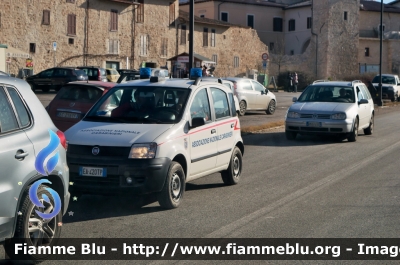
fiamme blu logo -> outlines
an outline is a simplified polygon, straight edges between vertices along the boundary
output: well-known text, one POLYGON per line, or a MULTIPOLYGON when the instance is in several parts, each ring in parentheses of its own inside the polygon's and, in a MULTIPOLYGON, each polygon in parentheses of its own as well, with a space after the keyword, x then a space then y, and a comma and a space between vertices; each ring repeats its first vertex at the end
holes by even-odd
MULTIPOLYGON (((60 144, 60 140, 56 133, 49 129, 50 141, 48 145, 39 152, 36 158, 35 163, 35 167, 37 172, 44 176, 47 176, 53 171, 57 164, 59 159, 59 150, 52 156, 51 155, 57 148, 60 144)), ((46 183, 53 184, 47 179, 40 179, 31 186, 29 190, 29 197, 34 205, 40 208, 46 208, 41 201, 41 199, 46 202, 50 204, 50 199, 46 194, 42 194, 40 199, 37 194, 39 187, 42 183, 46 183)), ((44 188, 48 191, 53 198, 54 203, 53 207, 52 212, 42 212, 35 210, 38 215, 39 216, 44 219, 51 219, 57 215, 61 209, 61 200, 58 193, 54 190, 48 187, 44 188)))

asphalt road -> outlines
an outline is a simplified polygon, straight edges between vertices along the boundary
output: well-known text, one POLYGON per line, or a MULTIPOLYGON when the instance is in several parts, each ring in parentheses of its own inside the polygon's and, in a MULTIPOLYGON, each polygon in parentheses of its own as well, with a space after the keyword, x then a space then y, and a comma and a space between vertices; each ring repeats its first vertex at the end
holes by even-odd
MULTIPOLYGON (((244 136, 245 150, 243 161, 244 165, 241 182, 234 186, 224 186, 219 174, 214 174, 187 184, 183 202, 178 209, 165 211, 160 208, 157 202, 150 196, 143 198, 123 198, 83 195, 76 201, 71 201, 68 211, 72 211, 73 215, 65 214, 61 237, 67 238, 268 238, 400 238, 400 188, 399 166, 400 140, 399 136, 400 126, 399 106, 377 109, 374 134, 370 136, 360 135, 357 142, 351 143, 344 141, 340 142, 327 138, 300 137, 295 141, 286 141, 282 128, 244 136)), ((388 264, 388 261, 271 261, 267 262, 255 261, 201 261, 207 264, 332 264, 388 264)), ((127 261, 65 261, 59 262, 49 261, 42 264, 127 264, 127 261)), ((152 263, 173 264, 177 261, 168 261, 148 262, 142 261, 138 264, 152 263)), ((200 261, 180 262, 198 264, 200 261)))

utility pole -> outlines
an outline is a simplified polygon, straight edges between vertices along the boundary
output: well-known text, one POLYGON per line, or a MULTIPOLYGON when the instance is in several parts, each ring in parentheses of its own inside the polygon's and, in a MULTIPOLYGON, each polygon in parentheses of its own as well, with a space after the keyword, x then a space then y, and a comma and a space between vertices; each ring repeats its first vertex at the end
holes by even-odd
POLYGON ((381 0, 381 4, 380 21, 380 26, 379 30, 380 34, 380 50, 379 75, 380 76, 379 81, 379 95, 378 106, 383 106, 382 95, 382 51, 383 33, 383 0, 381 0))
POLYGON ((190 31, 189 38, 189 73, 193 66, 193 62, 194 62, 193 58, 194 52, 194 0, 190 0, 190 5, 189 10, 190 8, 189 17, 189 33, 190 31))

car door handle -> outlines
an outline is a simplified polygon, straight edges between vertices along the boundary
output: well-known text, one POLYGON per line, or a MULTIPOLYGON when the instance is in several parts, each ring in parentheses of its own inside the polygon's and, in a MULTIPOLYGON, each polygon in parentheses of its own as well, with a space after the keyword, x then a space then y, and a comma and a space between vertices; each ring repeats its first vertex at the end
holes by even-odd
POLYGON ((215 134, 216 132, 215 128, 214 130, 213 128, 211 131, 211 134, 215 134))
POLYGON ((28 152, 24 152, 24 151, 20 149, 21 150, 18 150, 15 156, 15 158, 19 160, 23 160, 25 157, 29 155, 29 154, 28 152))

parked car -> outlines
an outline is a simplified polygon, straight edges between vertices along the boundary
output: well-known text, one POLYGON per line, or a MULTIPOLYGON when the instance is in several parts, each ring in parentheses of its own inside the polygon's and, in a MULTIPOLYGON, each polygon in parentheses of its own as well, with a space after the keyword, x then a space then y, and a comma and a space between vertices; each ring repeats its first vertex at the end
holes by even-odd
MULTIPOLYGON (((55 243, 55 239, 60 236, 61 230, 62 216, 67 211, 70 195, 68 191, 69 185, 69 173, 66 161, 66 140, 64 134, 57 129, 46 112, 42 104, 31 89, 28 83, 20 79, 4 76, 0 76, 0 189, 0 245, 4 243, 6 238, 17 238, 28 246, 40 246, 44 245, 52 247, 55 243), (54 164, 47 163, 46 176, 39 172, 36 166, 43 167, 45 157, 41 151, 46 147, 50 147, 50 152, 58 153, 58 161, 52 157, 54 164), (44 207, 37 206, 30 198, 29 191, 34 182, 39 185, 35 194, 44 207), (55 215, 44 220, 38 215, 38 211, 55 215), (54 190, 58 195, 60 200, 49 192, 47 188, 54 190), (40 184, 36 181, 44 179, 50 182, 40 184), (55 145, 49 146, 50 139, 55 140, 55 145), (56 209, 61 209, 57 214, 56 209), (45 195, 49 198, 44 200, 45 195)), ((5 244, 7 254, 12 258, 15 251, 13 247, 7 248, 5 244)), ((38 258, 34 255, 30 258, 38 258)))
POLYGON ((107 68, 106 71, 107 80, 110 82, 114 82, 115 83, 117 82, 119 77, 120 77, 120 75, 116 69, 112 68, 107 68))
POLYGON ((244 147, 240 132, 240 122, 235 112, 232 91, 222 84, 205 80, 169 79, 162 77, 149 78, 117 85, 104 95, 93 107, 83 119, 65 132, 69 143, 67 155, 74 192, 102 194, 138 194, 155 193, 161 206, 169 209, 179 207, 185 191, 185 183, 216 172, 221 172, 223 182, 227 185, 237 184, 241 177, 244 147))
MULTIPOLYGON (((398 75, 390 74, 382 74, 382 99, 389 99, 393 102, 396 101, 400 101, 400 80, 398 75)), ((372 83, 376 90, 379 92, 380 75, 378 75, 373 78, 372 83)))
POLYGON ((92 81, 99 81, 108 82, 106 71, 106 70, 107 69, 96 66, 79 66, 78 69, 82 69, 88 76, 88 79, 92 81))
POLYGON ((232 77, 228 77, 223 79, 230 81, 234 84, 234 88, 235 94, 239 101, 239 115, 244 116, 246 111, 251 110, 263 110, 270 115, 274 114, 277 105, 276 96, 270 91, 257 81, 251 79, 245 78, 232 77))
POLYGON ((51 89, 58 91, 60 90, 62 86, 70 82, 75 81, 87 81, 88 77, 85 72, 79 69, 71 67, 54 67, 56 68, 51 68, 43 71, 35 75, 30 76, 25 79, 30 85, 33 91, 40 88, 43 92, 47 92, 51 89))
POLYGON ((121 76, 122 73, 135 72, 139 72, 139 70, 133 69, 117 69, 117 71, 121 76))
POLYGON ((140 72, 136 70, 134 71, 123 71, 120 73, 120 77, 118 78, 117 83, 124 83, 128 81, 140 79, 140 72))
POLYGON ((46 108, 53 122, 61 131, 65 131, 78 122, 89 110, 100 97, 113 87, 115 86, 115 83, 98 81, 89 81, 87 82, 72 82, 62 87, 55 97, 46 108))
POLYGON ((0 75, 5 76, 10 76, 8 73, 1 71, 0 70, 0 75))
MULTIPOLYGON (((208 77, 202 77, 202 80, 220 82, 224 85, 231 89, 232 93, 234 93, 234 85, 233 82, 227 80, 219 79, 221 78, 212 77, 206 76, 208 77)), ((238 99, 236 95, 234 94, 234 102, 237 115, 238 113, 239 115, 240 108, 238 99)))
POLYGON ((302 93, 299 98, 293 98, 294 103, 288 110, 285 120, 285 133, 288 140, 294 140, 297 134, 335 135, 341 138, 347 138, 349 142, 354 142, 357 138, 359 130, 363 129, 365 135, 372 135, 374 126, 374 105, 372 97, 365 84, 360 81, 346 82, 322 82, 309 85, 302 93))

